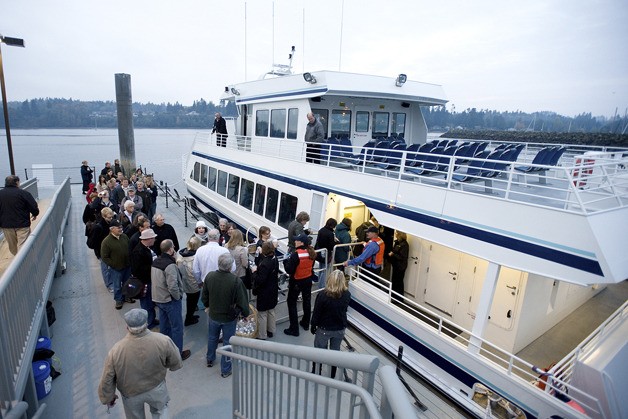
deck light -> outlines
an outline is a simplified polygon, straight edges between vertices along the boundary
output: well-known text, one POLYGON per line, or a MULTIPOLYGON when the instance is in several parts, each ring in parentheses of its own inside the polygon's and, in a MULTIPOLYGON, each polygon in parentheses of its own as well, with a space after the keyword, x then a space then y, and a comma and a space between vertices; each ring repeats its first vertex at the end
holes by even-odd
POLYGON ((237 96, 241 95, 240 94, 240 93, 236 88, 232 87, 231 88, 231 93, 237 96))
POLYGON ((402 73, 397 76, 395 83, 397 87, 401 87, 407 80, 407 75, 402 73))
MULTIPOLYGON (((6 92, 3 70, 1 48, 0 50, 0 83, 4 116, 5 128, 7 141, 7 145, 10 167, 10 171, 12 175, 15 175, 15 170, 13 157, 11 137, 10 134, 10 130, 6 92)), ((10 46, 25 47, 24 40, 19 38, 5 37, 0 34, 0 44, 4 43, 10 46)))
POLYGON ((310 73, 308 72, 303 74, 303 77, 305 81, 311 84, 315 84, 317 81, 315 77, 310 73))

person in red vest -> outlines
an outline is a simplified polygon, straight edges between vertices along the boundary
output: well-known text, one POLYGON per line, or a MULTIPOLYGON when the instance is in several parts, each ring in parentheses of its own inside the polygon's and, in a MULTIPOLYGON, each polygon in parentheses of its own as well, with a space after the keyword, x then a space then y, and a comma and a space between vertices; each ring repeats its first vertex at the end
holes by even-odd
POLYGON ((363 269, 365 269, 376 275, 380 274, 383 266, 385 249, 384 242, 379 236, 379 228, 372 226, 367 229, 366 235, 367 239, 363 252, 357 257, 343 263, 344 266, 356 266, 361 264, 363 269))
POLYGON ((299 336, 299 331, 298 324, 302 326, 304 330, 308 330, 310 326, 311 304, 311 295, 312 281, 316 279, 313 269, 316 258, 316 253, 313 247, 309 245, 309 237, 305 234, 300 234, 294 238, 296 250, 292 253, 287 261, 284 265, 286 272, 290 275, 287 302, 290 323, 289 327, 283 331, 286 335, 299 336), (300 293, 303 301, 303 315, 302 320, 298 323, 297 301, 300 293))

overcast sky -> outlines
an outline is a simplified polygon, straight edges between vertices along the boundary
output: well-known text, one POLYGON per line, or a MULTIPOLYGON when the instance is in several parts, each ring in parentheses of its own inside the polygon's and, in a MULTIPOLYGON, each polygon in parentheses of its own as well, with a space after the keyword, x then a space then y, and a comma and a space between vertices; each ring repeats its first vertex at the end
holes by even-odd
POLYGON ((547 110, 570 116, 585 112, 612 117, 617 107, 622 116, 628 106, 628 0, 529 0, 525 1, 461 0, 454 1, 394 0, 274 0, 4 0, 0 14, 0 34, 25 39, 26 49, 1 46, 9 102, 44 97, 86 100, 115 100, 114 73, 130 73, 134 102, 177 102, 188 105, 201 98, 217 102, 225 85, 258 78, 275 63, 286 63, 291 45, 296 47, 294 71, 338 70, 389 76, 406 73, 410 79, 443 85, 449 101, 448 108, 459 112, 469 108, 532 112, 547 110))

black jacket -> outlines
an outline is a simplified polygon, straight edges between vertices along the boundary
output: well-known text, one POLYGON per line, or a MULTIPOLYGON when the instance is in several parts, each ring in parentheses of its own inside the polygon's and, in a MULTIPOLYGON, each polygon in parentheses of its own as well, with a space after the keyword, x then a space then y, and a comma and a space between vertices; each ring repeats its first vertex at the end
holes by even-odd
POLYGON ((262 256, 257 266, 257 270, 253 274, 254 292, 257 297, 257 311, 266 311, 274 308, 277 306, 278 296, 278 274, 279 270, 278 261, 276 257, 273 255, 269 257, 262 256))
POLYGON ((82 181, 85 182, 91 182, 93 178, 93 172, 90 166, 81 165, 81 173, 82 181))
POLYGON ((409 246, 407 240, 395 240, 392 250, 393 255, 389 257, 394 270, 405 270, 407 267, 409 252, 409 246))
POLYGON ((153 249, 157 255, 161 254, 160 246, 161 242, 167 239, 172 240, 174 245, 175 251, 178 251, 180 247, 176 233, 174 229, 171 225, 164 223, 161 227, 153 224, 152 228, 154 232, 157 236, 154 244, 153 249))
POLYGON ((323 290, 317 295, 310 323, 311 325, 325 330, 334 331, 345 329, 347 326, 347 311, 351 297, 350 291, 346 291, 338 298, 332 298, 323 290))
POLYGON ((110 231, 108 222, 101 218, 100 221, 94 224, 89 234, 88 241, 88 247, 92 248, 97 258, 100 259, 101 257, 100 253, 102 241, 109 235, 110 231))
POLYGON ((145 246, 140 242, 134 248, 130 255, 131 269, 132 274, 141 280, 145 284, 151 284, 151 269, 153 261, 151 250, 145 246))
POLYGON ((336 244, 334 232, 333 230, 329 228, 324 226, 318 231, 317 240, 315 246, 316 250, 324 248, 327 249, 327 260, 331 259, 332 252, 335 245, 336 244))
POLYGON ((30 215, 35 216, 39 215, 39 211, 37 203, 30 193, 15 186, 8 186, 0 191, 0 227, 5 228, 22 228, 29 227, 31 223, 30 215))
POLYGON ((225 119, 221 117, 220 119, 215 119, 212 132, 213 133, 215 132, 221 134, 227 134, 226 124, 225 119))

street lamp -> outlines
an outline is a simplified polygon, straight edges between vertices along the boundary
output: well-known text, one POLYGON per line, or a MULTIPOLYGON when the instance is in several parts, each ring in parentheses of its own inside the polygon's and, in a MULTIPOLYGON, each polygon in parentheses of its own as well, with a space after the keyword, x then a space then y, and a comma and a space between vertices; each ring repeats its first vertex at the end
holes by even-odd
MULTIPOLYGON (((10 171, 12 175, 15 175, 15 170, 12 149, 8 111, 8 106, 6 96, 6 92, 3 69, 1 47, 0 49, 0 85, 2 97, 2 102, 4 114, 4 118, 7 142, 8 153, 10 166, 10 171)), ((3 43, 10 46, 25 47, 24 40, 19 38, 7 37, 0 35, 0 45, 3 43)))

